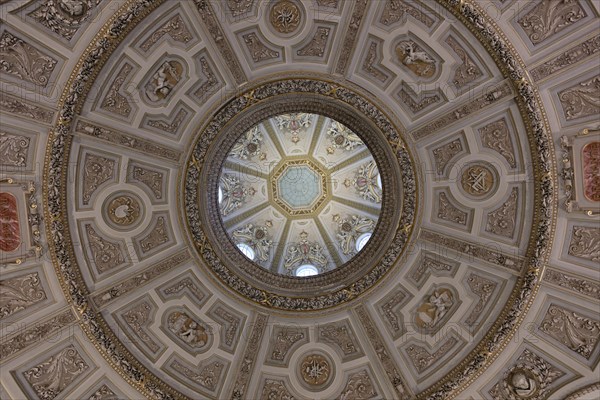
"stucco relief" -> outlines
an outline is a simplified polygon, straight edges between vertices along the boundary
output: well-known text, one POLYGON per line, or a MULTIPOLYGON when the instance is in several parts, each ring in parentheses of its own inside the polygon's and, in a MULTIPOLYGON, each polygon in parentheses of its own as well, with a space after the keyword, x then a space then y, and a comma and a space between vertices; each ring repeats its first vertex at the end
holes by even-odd
POLYGON ((431 78, 436 74, 438 67, 435 59, 429 54, 417 43, 411 39, 405 39, 397 44, 395 51, 399 61, 403 65, 412 73, 418 77, 424 78, 426 79, 431 78))
POLYGON ((583 174, 583 191, 585 196, 588 200, 597 202, 600 201, 600 142, 597 141, 586 144, 582 150, 583 174))
MULTIPOLYGON (((456 138, 451 141, 433 149, 432 153, 435 166, 437 174, 440 176, 444 175, 446 173, 447 167, 451 160, 453 160, 455 157, 464 152, 464 148, 462 142, 460 138, 456 138)), ((464 134, 463 130, 459 134, 464 134)))
POLYGON ((115 179, 116 174, 117 162, 113 159, 93 154, 87 153, 83 161, 82 203, 86 205, 90 204, 93 194, 100 186, 109 181, 115 179))
POLYGON ((100 108, 122 117, 128 118, 132 111, 132 107, 130 104, 129 100, 124 94, 124 86, 127 79, 130 79, 130 75, 132 74, 134 67, 129 63, 124 63, 114 77, 105 96, 100 105, 100 108))
POLYGON ((260 400, 295 400, 295 397, 293 396, 283 380, 265 379, 262 390, 260 400))
POLYGON ((505 118, 500 119, 492 122, 478 129, 479 134, 482 142, 483 147, 491 149, 495 151, 505 158, 511 168, 516 168, 517 165, 515 153, 510 134, 508 124, 505 118))
POLYGON ((40 86, 45 88, 50 82, 50 77, 58 63, 58 61, 45 53, 39 50, 31 44, 5 30, 0 36, 0 56, 2 60, 0 64, 0 70, 20 80, 40 86))
POLYGON ((38 397, 43 400, 51 400, 57 397, 62 393, 80 376, 86 373, 91 367, 82 357, 74 346, 70 345, 36 365, 23 372, 23 376, 38 397))
POLYGON ((353 330, 348 319, 332 323, 324 325, 318 327, 318 340, 329 344, 337 350, 340 354, 343 362, 357 358, 364 354, 353 330))
POLYGON ((176 87, 182 80, 184 77, 185 72, 183 64, 180 62, 172 60, 165 60, 158 68, 144 87, 145 94, 147 100, 154 104, 158 104, 171 97, 172 93, 176 87))
POLYGON ((361 197, 366 200, 376 203, 381 203, 383 194, 382 193, 382 188, 379 186, 378 181, 379 171, 376 162, 372 160, 367 163, 361 165, 355 173, 354 180, 347 179, 343 182, 344 186, 349 187, 353 186, 361 197))
POLYGON ((442 287, 433 290, 429 295, 424 298, 415 311, 414 320, 417 327, 429 332, 438 330, 441 326, 443 321, 447 319, 448 313, 455 310, 458 305, 458 300, 452 290, 442 287))
POLYGON ((586 14, 578 1, 568 0, 560 0, 556 1, 541 1, 526 14, 518 20, 519 25, 523 28, 532 44, 537 45, 584 18, 586 14))
POLYGON ((17 250, 21 244, 21 228, 17 200, 13 194, 9 192, 0 192, 0 249, 4 252, 11 252, 17 250))
POLYGON ((390 26, 407 19, 407 15, 411 17, 428 28, 432 27, 436 21, 433 17, 436 15, 429 10, 420 7, 416 7, 410 3, 406 2, 399 2, 392 0, 386 0, 380 17, 379 22, 385 26, 390 26))
POLYGON ((124 240, 113 240, 109 239, 95 227, 95 224, 89 223, 82 225, 85 233, 91 257, 91 265, 94 266, 98 274, 102 274, 116 268, 119 268, 128 263, 128 256, 124 250, 124 240))
POLYGON ((267 355, 267 362, 279 365, 287 365, 290 357, 294 349, 303 344, 308 342, 309 338, 309 334, 307 328, 288 326, 274 326, 267 355))
POLYGON ((600 231, 597 227, 577 226, 578 225, 572 227, 572 233, 570 243, 569 242, 568 254, 572 256, 596 262, 600 261, 600 231))
POLYGON ((518 400, 522 399, 537 400, 546 399, 556 388, 554 383, 566 374, 560 369, 544 358, 529 349, 525 349, 512 365, 505 370, 500 380, 488 392, 491 397, 495 400, 518 400))
POLYGON ((102 0, 45 0, 34 10, 27 14, 32 18, 47 28, 54 33, 70 41, 82 26, 83 24, 92 19, 95 15, 95 10, 102 0))
POLYGON ((146 39, 141 43, 140 47, 144 52, 148 52, 153 47, 164 37, 168 37, 173 41, 186 44, 193 40, 193 36, 180 14, 171 17, 171 18, 156 30, 146 39))
POLYGON ((600 114, 600 75, 597 75, 590 79, 582 81, 568 88, 558 92, 558 98, 563 110, 565 119, 569 121, 596 115, 600 114))
POLYGON ((40 280, 39 273, 35 272, 0 280, 0 321, 18 312, 26 309, 46 299, 47 296, 40 280))
POLYGON ((479 67, 474 61, 469 54, 457 40, 457 39, 452 36, 448 36, 445 41, 445 42, 454 52, 457 55, 461 62, 455 69, 452 82, 457 88, 461 89, 483 76, 483 73, 479 67))
POLYGON ((265 45, 256 33, 252 32, 242 36, 244 42, 249 52, 251 58, 255 63, 259 63, 280 58, 281 53, 265 45))
POLYGON ((189 348, 193 351, 205 351, 206 347, 210 345, 209 341, 209 337, 212 333, 208 326, 194 317, 190 316, 187 312, 179 311, 174 311, 168 314, 166 327, 178 340, 182 344, 184 348, 189 348))
POLYGON ((425 346, 413 344, 405 348, 409 359, 418 373, 420 374, 432 367, 434 365, 439 363, 459 342, 455 337, 451 337, 446 340, 435 350, 431 351, 425 346))
POLYGON ((156 307, 153 302, 147 300, 143 300, 131 307, 121 314, 122 318, 132 332, 140 341, 134 340, 134 343, 143 350, 147 348, 152 355, 156 356, 165 346, 151 333, 150 324, 153 322, 156 311, 156 307))
POLYGON ((321 26, 323 27, 318 27, 311 40, 307 44, 296 51, 296 55, 302 57, 314 57, 321 58, 325 56, 325 53, 330 36, 332 28, 321 26))
POLYGON ((600 321, 596 319, 585 316, 583 314, 555 304, 551 304, 539 326, 539 330, 557 341, 570 350, 589 360, 592 356, 597 345, 600 340, 600 321))
POLYGON ((377 396, 378 394, 369 374, 366 370, 364 370, 351 374, 348 379, 337 400, 364 400, 371 399, 377 396))
POLYGON ((0 165, 19 167, 25 167, 27 164, 29 150, 31 139, 26 136, 8 133, 9 132, 0 131, 0 165))
POLYGON ((519 195, 518 188, 513 187, 508 197, 500 207, 488 213, 486 219, 486 224, 485 231, 508 238, 513 238, 516 227, 519 195))

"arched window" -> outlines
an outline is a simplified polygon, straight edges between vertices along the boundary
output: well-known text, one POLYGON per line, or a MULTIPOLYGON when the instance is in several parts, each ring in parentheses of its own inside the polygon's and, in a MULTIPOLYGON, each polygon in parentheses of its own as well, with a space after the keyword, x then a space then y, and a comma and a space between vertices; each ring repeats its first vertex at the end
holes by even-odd
POLYGON ((255 251, 249 245, 242 243, 241 243, 236 246, 240 249, 240 250, 248 259, 253 260, 254 260, 255 256, 255 251))
POLYGON ((313 265, 309 264, 305 264, 303 265, 302 265, 297 268, 295 273, 297 277, 304 277, 313 276, 318 274, 318 269, 313 265))
POLYGON ((357 251, 361 251, 362 249, 370 239, 372 234, 371 232, 366 232, 368 233, 364 233, 359 236, 356 241, 356 249, 357 251))
POLYGON ((221 203, 223 199, 223 192, 220 186, 218 189, 218 202, 221 203))

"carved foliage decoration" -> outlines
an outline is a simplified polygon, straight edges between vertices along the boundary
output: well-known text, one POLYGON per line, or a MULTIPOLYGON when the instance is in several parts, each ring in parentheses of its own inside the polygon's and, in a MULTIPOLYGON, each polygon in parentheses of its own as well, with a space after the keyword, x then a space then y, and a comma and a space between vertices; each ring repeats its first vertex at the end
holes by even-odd
POLYGON ((498 208, 487 214, 487 221, 485 230, 493 234, 509 238, 512 238, 515 232, 517 215, 518 201, 518 190, 515 186, 511 191, 506 201, 498 208))
POLYGON ((90 224, 85 224, 85 231, 89 248, 95 268, 100 274, 114 268, 122 266, 123 264, 127 262, 127 258, 120 246, 119 242, 112 241, 107 239, 102 235, 90 224))
POLYGON ((297 242, 292 242, 288 245, 284 263, 284 267, 288 274, 293 274, 295 268, 303 264, 311 264, 318 268, 320 274, 321 273, 326 272, 329 267, 329 262, 327 257, 324 253, 324 249, 317 241, 308 241, 308 234, 303 231, 300 234, 300 240, 297 242))
POLYGON ((413 365, 419 374, 428 369, 440 361, 447 354, 451 351, 458 342, 457 338, 451 337, 442 343, 437 350, 431 352, 424 346, 414 344, 407 347, 406 352, 413 365))
POLYGON ((504 117, 500 119, 490 123, 478 129, 479 135, 480 135, 483 147, 491 149, 497 152, 505 158, 511 168, 517 168, 516 159, 514 150, 510 136, 508 125, 504 117))
POLYGON ((587 317, 577 312, 559 306, 555 304, 551 304, 544 318, 539 326, 539 330, 543 332, 559 342, 566 347, 589 360, 600 339, 600 321, 592 318, 587 317))
POLYGON ((277 59, 280 55, 280 52, 272 49, 266 46, 261 40, 255 32, 254 32, 243 35, 243 40, 247 47, 250 53, 252 60, 256 63, 273 59, 277 59))
POLYGON ((536 45, 542 42, 585 17, 586 13, 581 6, 578 1, 568 0, 559 0, 555 1, 540 1, 533 9, 517 21, 526 33, 532 44, 536 45))
POLYGON ((364 370, 351 374, 349 377, 344 388, 337 399, 338 400, 366 400, 377 396, 377 392, 369 375, 366 370, 364 370))
POLYGON ((265 262, 269 260, 270 255, 270 251, 273 245, 273 241, 269 234, 267 226, 255 226, 252 224, 248 224, 235 230, 231 234, 236 243, 245 244, 249 246, 254 250, 256 262, 265 262))
POLYGON ((572 235, 567 254, 580 258, 596 262, 600 261, 600 231, 597 227, 573 226, 572 235))
POLYGON ((89 204, 93 194, 102 184, 112 179, 114 179, 116 171, 116 161, 102 156, 91 154, 86 154, 83 165, 83 183, 82 202, 85 206, 89 204))
MULTIPOLYGON (((153 354, 157 354, 163 346, 152 337, 149 333, 149 326, 156 311, 152 303, 148 301, 143 301, 138 304, 130 308, 122 314, 122 317, 125 322, 133 332, 141 341, 140 345, 147 347, 153 354)), ((133 342, 138 343, 138 340, 133 342)))
POLYGON ((266 379, 264 383, 261 395, 260 400, 296 400, 287 388, 284 381, 280 380, 266 379))
POLYGON ((130 115, 132 108, 128 100, 123 93, 123 87, 125 82, 133 71, 133 66, 126 62, 120 69, 111 84, 100 106, 102 109, 126 118, 130 115))
POLYGON ((303 57, 316 57, 320 58, 325 55, 325 51, 331 30, 331 28, 327 27, 318 27, 313 37, 308 44, 297 50, 296 55, 303 57))
POLYGON ((17 312, 30 307, 46 299, 46 294, 41 284, 40 278, 38 272, 26 274, 11 278, 0 280, 0 320, 1 320, 17 312))
POLYGON ((344 361, 360 356, 363 353, 351 327, 348 320, 343 320, 318 327, 319 340, 332 345, 336 350, 340 350, 344 361))
POLYGON ((463 147, 462 143, 460 139, 454 139, 454 140, 434 149, 432 152, 437 174, 441 176, 445 171, 448 164, 454 157, 463 152, 463 147))
POLYGON ((21 244, 21 229, 18 211, 18 206, 16 197, 11 192, 0 192, 0 249, 4 252, 11 252, 17 250, 21 244))
POLYGON ((342 253, 346 255, 352 255, 356 254, 357 250, 356 244, 359 237, 364 234, 373 232, 375 228, 375 221, 366 217, 358 215, 350 215, 345 218, 341 218, 339 214, 335 214, 333 218, 337 225, 336 237, 339 244, 339 249, 341 249, 342 253))
POLYGON ((465 50, 453 36, 449 36, 445 41, 448 45, 457 55, 461 61, 454 73, 453 82, 458 88, 462 88, 472 82, 484 75, 481 70, 465 50))
POLYGON ((0 165, 19 167, 25 167, 27 163, 30 144, 30 138, 20 135, 13 134, 2 131, 0 131, 0 165))
POLYGON ((43 3, 28 15, 53 32, 70 41, 85 22, 91 19, 93 12, 96 7, 102 0, 44 0, 43 3))
POLYGON ((287 361, 291 355, 290 349, 308 341, 308 332, 306 329, 293 327, 278 326, 273 329, 272 343, 267 356, 269 360, 278 363, 288 362, 287 361))
POLYGON ((25 379, 31 386, 38 397, 43 400, 52 400, 62 393, 66 388, 90 367, 81 356, 75 347, 72 345, 65 348, 44 361, 23 372, 25 379))
POLYGON ((582 150, 583 174, 583 190, 586 198, 591 201, 600 201, 600 141, 596 141, 587 144, 582 150))
POLYGON ((563 109, 564 115, 567 121, 569 121, 585 117, 596 116, 600 113, 600 75, 597 75, 590 79, 579 83, 558 93, 558 97, 563 109))
POLYGON ((0 37, 0 70, 19 79, 44 87, 48 85, 50 76, 57 65, 58 61, 48 55, 43 53, 30 44, 8 32, 4 30, 0 37))
POLYGON ((473 273, 470 273, 467 278, 467 284, 471 292, 477 296, 478 300, 465 321, 465 324, 470 327, 473 327, 480 318, 482 313, 488 304, 493 293, 498 283, 473 273))
POLYGON ((469 219, 469 213, 465 212, 453 205, 448 196, 445 192, 439 192, 438 197, 437 218, 443 220, 461 225, 466 226, 469 219))
POLYGON ((192 34, 186 25, 180 14, 177 14, 171 18, 159 28, 152 33, 147 39, 143 41, 140 47, 145 53, 150 49, 163 37, 168 36, 174 41, 186 44, 192 40, 193 38, 192 34))

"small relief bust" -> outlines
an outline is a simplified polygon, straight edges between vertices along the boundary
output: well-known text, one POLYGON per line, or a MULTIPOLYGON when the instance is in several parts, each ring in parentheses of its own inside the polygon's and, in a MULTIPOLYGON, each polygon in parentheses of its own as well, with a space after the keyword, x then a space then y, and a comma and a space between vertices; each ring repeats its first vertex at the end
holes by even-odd
POLYGON ((539 389, 539 386, 535 378, 531 372, 524 370, 517 369, 511 374, 509 378, 508 385, 510 389, 518 398, 527 399, 531 398, 536 395, 539 389))

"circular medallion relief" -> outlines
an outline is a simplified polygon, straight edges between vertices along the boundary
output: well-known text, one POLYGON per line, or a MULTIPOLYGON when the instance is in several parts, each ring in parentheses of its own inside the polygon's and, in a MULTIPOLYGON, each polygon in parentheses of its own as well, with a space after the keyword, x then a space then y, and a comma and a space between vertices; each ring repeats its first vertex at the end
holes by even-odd
POLYGON ((319 353, 312 353, 301 358, 299 365, 300 382, 308 389, 312 391, 319 391, 325 389, 331 382, 334 374, 333 363, 329 358, 319 353))
POLYGON ((112 228, 119 230, 130 230, 138 226, 143 218, 143 209, 142 202, 137 195, 129 192, 118 192, 108 197, 104 202, 105 220, 112 228))
POLYGON ((497 187, 498 183, 497 174, 491 165, 478 163, 468 165, 462 170, 461 179, 461 187, 466 194, 473 198, 482 199, 486 198, 492 195, 497 187))
POLYGON ((276 31, 283 34, 290 34, 297 30, 301 22, 302 15, 298 5, 291 1, 287 0, 282 0, 273 5, 270 12, 270 20, 271 24, 276 31))
POLYGON ((414 225, 416 201, 416 184, 412 160, 397 129, 373 103, 353 90, 331 83, 310 79, 290 79, 264 83, 226 103, 200 133, 191 149, 184 184, 185 211, 192 240, 200 255, 215 275, 242 296, 268 307, 292 310, 318 310, 338 305, 354 298, 372 287, 396 262, 401 255, 414 225))

